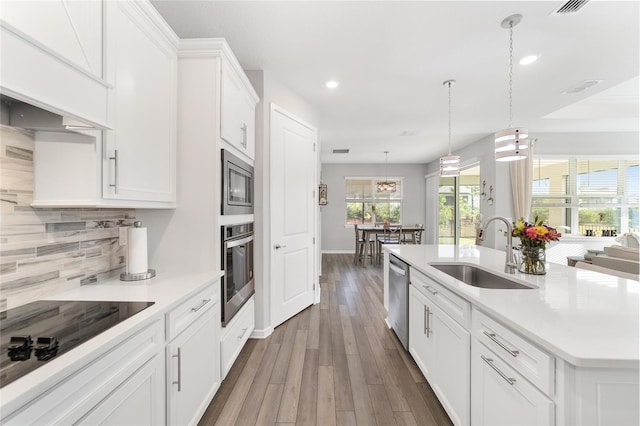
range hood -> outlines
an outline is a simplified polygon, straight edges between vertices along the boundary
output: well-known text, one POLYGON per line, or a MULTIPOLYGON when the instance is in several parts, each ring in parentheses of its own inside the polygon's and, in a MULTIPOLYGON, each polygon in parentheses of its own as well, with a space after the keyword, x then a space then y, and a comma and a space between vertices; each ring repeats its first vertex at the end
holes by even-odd
POLYGON ((62 132, 67 132, 79 130, 92 130, 96 127, 81 121, 59 115, 4 95, 0 95, 1 115, 0 124, 35 131, 62 132))

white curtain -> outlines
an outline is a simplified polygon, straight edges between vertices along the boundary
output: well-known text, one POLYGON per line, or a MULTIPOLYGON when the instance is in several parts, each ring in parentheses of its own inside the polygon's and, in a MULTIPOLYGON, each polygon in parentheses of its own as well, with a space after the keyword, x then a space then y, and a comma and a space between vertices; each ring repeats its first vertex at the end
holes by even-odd
POLYGON ((526 221, 530 221, 530 217, 532 206, 532 183, 533 173, 534 147, 536 139, 530 142, 529 152, 526 159, 518 161, 512 161, 510 164, 510 172, 512 193, 514 212, 514 219, 517 221, 521 216, 526 221))

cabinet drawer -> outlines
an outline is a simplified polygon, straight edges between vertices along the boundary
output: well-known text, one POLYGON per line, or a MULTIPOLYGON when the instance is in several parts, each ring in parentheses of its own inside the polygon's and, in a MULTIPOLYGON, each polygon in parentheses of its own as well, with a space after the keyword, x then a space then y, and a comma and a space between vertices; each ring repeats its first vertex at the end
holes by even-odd
MULTIPOLYGON (((160 352, 163 345, 162 321, 155 321, 153 324, 138 332, 108 352, 95 359, 23 407, 6 417, 2 418, 2 425, 53 424, 74 424, 97 406, 137 370, 160 352)), ((90 344, 91 340, 84 344, 90 344)))
POLYGON ((414 268, 411 268, 410 275, 411 284, 418 290, 439 305, 437 306, 468 330, 470 327, 470 315, 471 305, 466 300, 447 289, 442 285, 414 268))
POLYGON ((235 316, 232 320, 230 324, 223 328, 221 346, 221 355, 222 377, 224 378, 230 369, 241 350, 252 332, 255 326, 254 298, 252 297, 235 316))
POLYGON ((548 395, 554 395, 554 358, 549 354, 538 348, 501 324, 480 311, 474 308, 472 316, 472 332, 475 337, 499 356, 508 364, 548 395))
POLYGON ((471 345, 472 356, 471 361, 471 424, 476 425, 550 425, 555 425, 555 403, 532 385, 498 356, 474 338, 471 345))
POLYGON ((167 341, 171 341, 176 337, 211 307, 215 304, 219 302, 219 292, 216 288, 219 284, 219 280, 216 281, 188 299, 170 312, 166 314, 167 332, 167 341))

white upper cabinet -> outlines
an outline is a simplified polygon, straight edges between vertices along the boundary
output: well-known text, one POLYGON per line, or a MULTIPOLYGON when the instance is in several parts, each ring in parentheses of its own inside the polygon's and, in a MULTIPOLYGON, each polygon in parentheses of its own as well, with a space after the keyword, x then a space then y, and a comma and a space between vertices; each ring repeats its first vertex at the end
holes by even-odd
POLYGON ((149 16, 156 11, 146 3, 130 2, 106 2, 106 79, 114 88, 109 99, 109 116, 114 130, 106 131, 105 162, 103 177, 103 198, 112 199, 166 203, 167 208, 175 204, 176 172, 176 150, 177 46, 149 16), (145 14, 143 7, 150 9, 145 14))
POLYGON ((253 160, 255 156, 255 109, 257 102, 257 97, 253 91, 247 87, 246 77, 241 70, 236 70, 229 61, 223 61, 221 75, 221 139, 236 149, 240 153, 253 160))
POLYGON ((100 128, 108 128, 107 109, 107 96, 109 85, 103 77, 103 1, 2 1, 0 17, 2 51, 1 70, 1 90, 5 94, 68 117, 81 120, 100 128))
MULTIPOLYGON (((92 206, 122 208, 174 208, 176 195, 177 83, 177 37, 147 1, 118 1, 98 2, 101 12, 96 26, 99 30, 101 44, 104 23, 104 45, 91 45, 85 53, 87 69, 97 67, 105 70, 104 79, 109 88, 104 100, 106 117, 112 129, 71 133, 35 132, 35 172, 34 207, 75 207, 92 206)), ((70 15, 82 15, 84 4, 94 2, 64 2, 70 15)), ((84 89, 69 85, 64 89, 71 97, 79 94, 84 89)), ((85 22, 78 25, 78 32, 94 33, 85 22)), ((47 75, 40 73, 38 79, 52 83, 47 75)), ((34 99, 43 99, 41 93, 34 99)), ((95 16, 87 11, 86 16, 95 16)), ((62 40, 55 43, 65 45, 62 40)))

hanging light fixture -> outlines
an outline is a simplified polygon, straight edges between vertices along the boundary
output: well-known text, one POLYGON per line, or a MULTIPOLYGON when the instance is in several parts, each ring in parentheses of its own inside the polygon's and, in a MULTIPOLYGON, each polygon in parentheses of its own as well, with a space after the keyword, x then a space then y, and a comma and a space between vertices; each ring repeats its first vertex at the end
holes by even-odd
POLYGON ((448 115, 449 119, 448 124, 448 155, 444 156, 440 158, 440 177, 452 177, 459 176, 460 166, 460 157, 456 155, 451 155, 451 86, 457 81, 455 80, 451 79, 443 82, 443 85, 448 86, 448 115))
POLYGON ((513 81, 513 27, 517 25, 522 19, 522 15, 516 14, 504 19, 501 23, 501 27, 509 30, 510 34, 509 43, 509 128, 495 133, 495 161, 511 161, 525 159, 528 155, 529 142, 528 137, 528 130, 524 128, 512 126, 512 103, 513 81))
POLYGON ((396 182, 388 180, 388 155, 389 151, 384 151, 385 155, 385 181, 377 181, 377 193, 396 193, 396 182))

